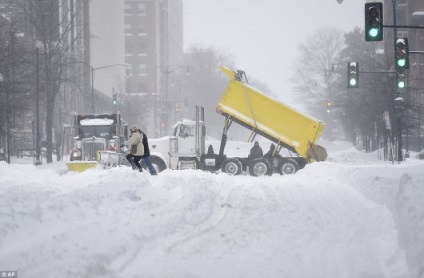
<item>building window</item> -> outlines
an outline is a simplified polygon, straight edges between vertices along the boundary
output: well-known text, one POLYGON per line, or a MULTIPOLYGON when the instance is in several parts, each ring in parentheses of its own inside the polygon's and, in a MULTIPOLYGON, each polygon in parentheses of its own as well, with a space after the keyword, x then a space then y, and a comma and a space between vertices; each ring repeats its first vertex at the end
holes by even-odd
POLYGON ((132 71, 133 67, 132 64, 128 63, 126 65, 126 76, 132 76, 132 71))
POLYGON ((133 24, 127 23, 125 25, 125 33, 127 34, 131 33, 132 25, 133 24))
POLYGON ((140 14, 145 15, 146 13, 146 4, 139 3, 138 5, 137 3, 137 10, 138 14, 140 14))
POLYGON ((125 54, 132 54, 133 52, 133 44, 131 42, 127 41, 125 44, 125 54))
POLYGON ((138 85, 138 93, 145 93, 146 91, 146 84, 143 82, 139 82, 138 85))
POLYGON ((139 75, 146 75, 147 71, 147 65, 143 63, 141 64, 139 64, 139 75))
POLYGON ((132 12, 132 7, 131 3, 126 3, 125 2, 124 7, 125 14, 131 14, 132 12))
POLYGON ((140 24, 138 27, 138 33, 141 34, 145 35, 147 31, 146 24, 140 24))
POLYGON ((137 53, 141 54, 145 54, 147 53, 147 49, 146 44, 145 42, 138 42, 137 45, 137 53))

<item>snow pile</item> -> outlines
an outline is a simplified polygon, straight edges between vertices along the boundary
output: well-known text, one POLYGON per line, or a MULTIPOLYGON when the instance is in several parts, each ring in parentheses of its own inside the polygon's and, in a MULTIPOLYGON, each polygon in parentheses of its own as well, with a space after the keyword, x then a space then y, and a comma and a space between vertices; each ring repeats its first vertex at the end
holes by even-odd
POLYGON ((63 173, 64 164, 43 165, 37 168, 32 165, 0 163, 0 270, 17 270, 20 277, 275 277, 388 277, 421 278, 424 272, 424 161, 411 159, 399 165, 377 159, 378 154, 364 154, 342 144, 332 144, 329 149, 329 161, 310 164, 293 176, 274 175, 270 177, 231 176, 191 170, 179 171, 166 170, 157 176, 137 172, 125 167, 109 169, 92 169, 82 173, 63 173))

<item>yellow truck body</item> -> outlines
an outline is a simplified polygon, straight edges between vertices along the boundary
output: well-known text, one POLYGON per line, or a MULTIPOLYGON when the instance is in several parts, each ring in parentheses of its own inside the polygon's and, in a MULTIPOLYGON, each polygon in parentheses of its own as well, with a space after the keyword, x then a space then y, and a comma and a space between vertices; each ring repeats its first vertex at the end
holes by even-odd
POLYGON ((327 154, 324 148, 316 144, 322 134, 324 127, 324 122, 318 120, 294 109, 270 97, 249 85, 241 81, 237 73, 225 67, 221 67, 221 70, 227 74, 230 80, 220 100, 217 105, 217 112, 230 117, 238 123, 251 129, 253 133, 259 134, 279 144, 296 153, 310 162, 317 161, 322 161, 326 159, 327 154))

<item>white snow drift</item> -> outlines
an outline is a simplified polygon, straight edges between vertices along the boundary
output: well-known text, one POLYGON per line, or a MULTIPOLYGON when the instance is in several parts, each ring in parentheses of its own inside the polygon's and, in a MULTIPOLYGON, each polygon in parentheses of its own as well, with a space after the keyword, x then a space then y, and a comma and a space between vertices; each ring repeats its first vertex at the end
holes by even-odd
POLYGON ((123 167, 106 170, 94 169, 81 173, 63 173, 64 165, 57 163, 38 167, 16 161, 10 165, 0 161, 0 270, 17 270, 19 277, 226 277, 311 277, 315 278, 344 277, 424 277, 424 161, 410 159, 400 164, 377 160, 375 154, 367 155, 350 148, 343 148, 344 144, 329 149, 329 161, 310 164, 293 176, 274 175, 270 177, 231 176, 194 170, 176 171, 166 170, 155 177, 123 167))

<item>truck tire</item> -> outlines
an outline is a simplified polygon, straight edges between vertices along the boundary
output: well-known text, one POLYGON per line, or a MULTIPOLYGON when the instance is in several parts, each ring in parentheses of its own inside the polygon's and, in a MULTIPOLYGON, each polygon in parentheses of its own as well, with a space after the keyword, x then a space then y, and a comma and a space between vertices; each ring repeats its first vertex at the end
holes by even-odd
POLYGON ((249 174, 252 176, 262 176, 266 175, 271 176, 273 171, 272 168, 271 164, 265 159, 263 158, 255 158, 257 159, 253 159, 249 164, 249 174))
POLYGON ((234 158, 229 158, 224 161, 221 168, 222 172, 226 173, 230 175, 240 175, 242 171, 242 165, 240 161, 238 159, 234 158))
POLYGON ((278 172, 282 175, 288 175, 295 174, 299 169, 300 168, 298 162, 293 159, 284 159, 279 169, 280 171, 278 172))
POLYGON ((151 162, 157 173, 164 171, 167 167, 164 161, 160 158, 155 156, 151 156, 150 158, 151 162))

